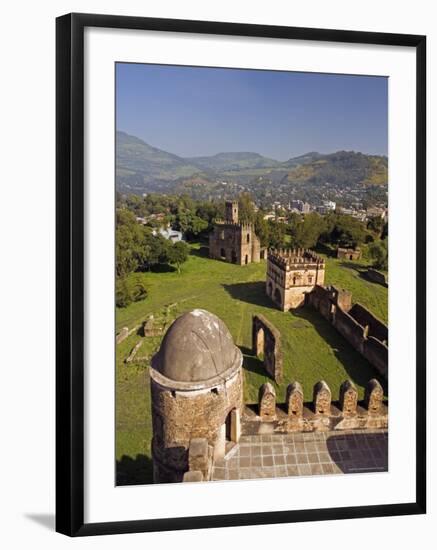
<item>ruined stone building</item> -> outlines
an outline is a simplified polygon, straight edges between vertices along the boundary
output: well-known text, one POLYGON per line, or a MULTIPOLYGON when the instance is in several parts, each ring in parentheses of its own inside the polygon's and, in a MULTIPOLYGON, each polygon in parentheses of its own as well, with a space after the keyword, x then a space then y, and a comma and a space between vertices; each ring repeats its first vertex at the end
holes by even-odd
POLYGON ((248 264, 254 262, 258 262, 265 257, 265 249, 261 247, 259 238, 256 236, 253 224, 239 223, 238 206, 238 201, 226 201, 225 208, 225 220, 216 220, 213 230, 209 238, 209 257, 215 259, 221 259, 231 263, 242 265, 248 264))
POLYGON ((361 304, 352 302, 352 292, 332 286, 323 287, 317 286, 308 296, 308 304, 318 311, 326 320, 330 322, 345 339, 351 344, 353 348, 366 358, 371 365, 386 379, 388 378, 388 327, 372 313, 361 304))
POLYGON ((304 304, 306 294, 312 291, 316 285, 323 285, 325 274, 325 260, 312 251, 305 249, 284 249, 280 250, 269 251, 267 261, 267 266, 266 289, 267 294, 282 311, 287 311, 298 307, 304 304))
POLYGON ((350 260, 351 261, 355 261, 361 259, 361 249, 359 248, 346 248, 338 247, 337 252, 337 258, 342 259, 350 260))

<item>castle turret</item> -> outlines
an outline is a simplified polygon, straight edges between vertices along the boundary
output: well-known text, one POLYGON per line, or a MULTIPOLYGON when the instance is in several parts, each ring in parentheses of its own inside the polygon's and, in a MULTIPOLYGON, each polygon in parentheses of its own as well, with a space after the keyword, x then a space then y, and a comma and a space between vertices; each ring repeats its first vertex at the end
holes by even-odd
POLYGON ((237 444, 239 437, 239 421, 243 405, 243 387, 242 354, 239 348, 235 345, 228 329, 221 319, 206 310, 196 309, 182 315, 174 321, 163 338, 159 351, 153 357, 150 372, 153 434, 152 449, 154 478, 155 482, 170 482, 181 481, 191 465, 190 453, 193 445, 206 447, 204 455, 208 463, 225 456, 227 440, 237 444))
POLYGON ((239 219, 238 212, 238 201, 226 201, 225 206, 225 218, 226 222, 231 223, 238 223, 239 219))

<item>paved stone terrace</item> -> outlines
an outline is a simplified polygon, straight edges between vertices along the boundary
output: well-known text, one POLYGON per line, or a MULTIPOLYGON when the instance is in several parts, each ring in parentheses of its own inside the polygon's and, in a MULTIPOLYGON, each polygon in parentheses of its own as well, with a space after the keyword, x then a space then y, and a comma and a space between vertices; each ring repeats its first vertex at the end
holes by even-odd
POLYGON ((215 462, 212 480, 229 480, 284 477, 350 473, 383 472, 388 470, 388 434, 386 430, 353 430, 338 432, 319 432, 247 436, 242 436, 239 443, 228 455, 225 459, 215 462))

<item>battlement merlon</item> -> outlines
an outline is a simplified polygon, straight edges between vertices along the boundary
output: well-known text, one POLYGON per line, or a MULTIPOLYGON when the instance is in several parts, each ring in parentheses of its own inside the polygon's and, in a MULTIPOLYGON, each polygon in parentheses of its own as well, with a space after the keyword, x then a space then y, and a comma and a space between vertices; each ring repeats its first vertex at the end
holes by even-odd
POLYGON ((275 264, 282 269, 288 270, 295 269, 310 268, 325 269, 325 260, 310 249, 296 248, 294 249, 271 249, 268 254, 268 260, 275 264))
POLYGON ((238 201, 232 200, 234 201, 228 200, 225 203, 225 219, 229 222, 238 222, 239 220, 239 215, 238 210, 239 208, 238 201))
POLYGON ((234 222, 221 219, 217 219, 213 221, 214 225, 219 226, 223 226, 236 227, 249 231, 254 229, 254 225, 250 223, 238 222, 234 222))

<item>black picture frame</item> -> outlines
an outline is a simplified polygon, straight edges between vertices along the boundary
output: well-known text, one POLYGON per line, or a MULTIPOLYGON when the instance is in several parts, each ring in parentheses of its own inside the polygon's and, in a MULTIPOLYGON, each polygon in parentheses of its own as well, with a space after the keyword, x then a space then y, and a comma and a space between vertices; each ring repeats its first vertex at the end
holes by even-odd
POLYGON ((426 274, 426 221, 425 194, 426 172, 426 40, 425 36, 214 22, 87 14, 68 14, 56 19, 56 122, 57 144, 56 148, 57 212, 56 261, 57 277, 56 300, 56 464, 56 531, 71 536, 77 536, 250 525, 418 514, 426 512, 426 377, 425 372, 426 350, 426 308, 425 304, 426 274), (417 237, 416 294, 416 405, 416 501, 407 503, 320 509, 157 519, 100 523, 84 523, 84 247, 84 31, 85 27, 97 27, 238 36, 369 44, 409 47, 416 50, 417 69, 416 80, 417 103, 416 154, 417 237))

